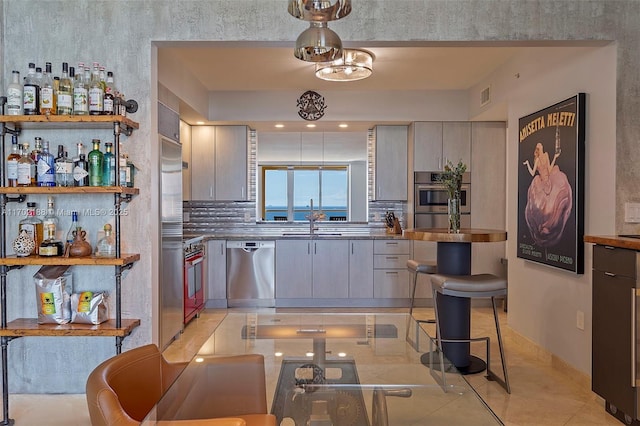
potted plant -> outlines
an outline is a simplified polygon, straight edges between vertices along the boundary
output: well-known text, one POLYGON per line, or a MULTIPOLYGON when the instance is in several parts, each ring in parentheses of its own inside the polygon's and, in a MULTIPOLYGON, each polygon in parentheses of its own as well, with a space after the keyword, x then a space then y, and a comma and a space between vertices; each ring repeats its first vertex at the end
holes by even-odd
POLYGON ((461 160, 454 166, 452 162, 448 161, 439 177, 438 181, 444 185, 448 193, 448 212, 449 232, 460 233, 460 205, 462 176, 468 167, 461 160))

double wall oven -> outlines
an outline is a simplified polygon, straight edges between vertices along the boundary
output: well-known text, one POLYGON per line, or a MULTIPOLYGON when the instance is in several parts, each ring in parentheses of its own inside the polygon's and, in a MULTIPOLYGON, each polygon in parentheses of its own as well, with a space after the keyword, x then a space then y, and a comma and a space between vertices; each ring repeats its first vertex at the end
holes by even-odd
MULTIPOLYGON (((417 228, 444 228, 448 227, 448 218, 447 213, 449 196, 447 190, 440 180, 441 171, 436 171, 430 172, 424 171, 414 173, 414 226, 417 228)), ((471 228, 471 176, 470 172, 465 172, 462 177, 461 194, 461 228, 471 228)))
POLYGON ((204 293, 205 267, 205 245, 203 241, 203 237, 197 237, 184 241, 184 325, 200 313, 204 307, 205 302, 204 293))

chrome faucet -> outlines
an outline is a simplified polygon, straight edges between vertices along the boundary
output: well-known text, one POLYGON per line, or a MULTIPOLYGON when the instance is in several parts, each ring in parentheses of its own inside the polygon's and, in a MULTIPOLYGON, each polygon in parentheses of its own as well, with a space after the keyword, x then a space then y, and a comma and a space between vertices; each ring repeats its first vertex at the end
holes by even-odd
POLYGON ((309 232, 312 237, 314 234, 314 230, 316 229, 314 226, 315 221, 321 219, 325 216, 324 215, 320 213, 314 213, 313 206, 313 199, 310 199, 310 211, 308 215, 304 217, 309 220, 310 229, 309 232))

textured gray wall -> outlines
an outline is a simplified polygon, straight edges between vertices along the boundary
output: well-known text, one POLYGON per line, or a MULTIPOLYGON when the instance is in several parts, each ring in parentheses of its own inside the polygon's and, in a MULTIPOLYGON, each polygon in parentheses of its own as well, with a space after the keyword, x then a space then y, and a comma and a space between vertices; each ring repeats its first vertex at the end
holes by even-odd
MULTIPOLYGON (((157 273, 157 201, 151 185, 157 180, 158 155, 155 141, 153 93, 151 45, 153 41, 209 40, 293 42, 305 25, 287 15, 285 0, 132 1, 118 0, 0 0, 3 28, 1 42, 2 76, 14 69, 24 72, 29 61, 54 62, 98 61, 114 71, 118 84, 128 97, 138 100, 140 108, 133 118, 140 122, 140 130, 126 140, 125 147, 140 170, 136 181, 142 192, 131 204, 132 214, 123 218, 123 228, 128 250, 142 252, 142 258, 125 277, 123 289, 124 316, 142 318, 143 324, 125 343, 126 348, 152 340, 151 295, 157 273)), ((456 1, 436 0, 355 0, 350 17, 331 25, 346 41, 470 42, 581 40, 616 40, 618 44, 617 125, 617 205, 635 195, 640 168, 635 166, 640 156, 637 146, 640 130, 633 120, 640 115, 639 33, 640 1, 586 0, 460 0, 456 1)), ((10 384, 12 392, 83 392, 86 375, 99 359, 111 356, 112 339, 30 339, 17 339, 10 346, 11 373, 10 384)), ((9 290, 10 317, 34 316, 33 303, 32 270, 12 272, 9 290)), ((99 281, 98 272, 79 271, 78 280, 99 281)), ((105 219, 87 217, 87 225, 97 229, 105 219)), ((102 285, 110 286, 109 271, 103 271, 102 285)), ((617 214, 617 229, 624 230, 620 210, 617 214)), ((93 132, 80 132, 84 140, 91 139, 93 132)), ((75 134, 63 142, 73 146, 75 134)), ((84 200, 72 200, 81 205, 84 200)))

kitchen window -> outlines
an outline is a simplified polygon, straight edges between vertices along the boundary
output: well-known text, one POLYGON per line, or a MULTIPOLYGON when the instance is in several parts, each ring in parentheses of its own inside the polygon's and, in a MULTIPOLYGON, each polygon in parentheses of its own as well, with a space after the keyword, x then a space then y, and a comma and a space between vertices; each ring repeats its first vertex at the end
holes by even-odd
POLYGON ((325 213, 325 220, 332 221, 347 221, 349 216, 349 195, 348 166, 263 166, 262 171, 263 196, 262 201, 262 216, 264 221, 305 221, 310 209, 310 200, 313 200, 314 211, 325 213))

